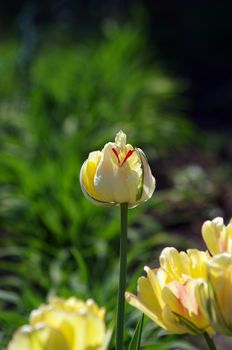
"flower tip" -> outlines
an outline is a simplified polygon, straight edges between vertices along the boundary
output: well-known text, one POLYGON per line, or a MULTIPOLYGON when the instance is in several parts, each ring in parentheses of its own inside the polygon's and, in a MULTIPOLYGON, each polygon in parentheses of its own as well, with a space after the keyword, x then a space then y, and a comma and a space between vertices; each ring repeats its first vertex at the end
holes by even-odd
POLYGON ((116 145, 120 147, 122 147, 126 145, 127 137, 125 133, 121 130, 116 134, 115 141, 116 145))
POLYGON ((221 217, 217 217, 213 219, 212 222, 217 226, 223 226, 224 224, 224 219, 221 217))
POLYGON ((125 298, 128 303, 130 303, 130 301, 133 297, 133 294, 130 292, 126 291, 125 294, 125 298))
POLYGON ((144 266, 144 270, 147 274, 150 270, 151 269, 147 266, 144 266))

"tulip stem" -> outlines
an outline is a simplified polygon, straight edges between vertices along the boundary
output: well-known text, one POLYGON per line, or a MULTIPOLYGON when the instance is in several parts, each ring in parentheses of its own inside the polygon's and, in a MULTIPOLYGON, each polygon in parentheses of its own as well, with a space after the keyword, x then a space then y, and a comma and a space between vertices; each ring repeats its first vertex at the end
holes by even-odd
POLYGON ((124 346, 124 320, 125 298, 126 281, 127 263, 127 228, 128 206, 127 202, 120 205, 121 209, 121 225, 120 248, 120 265, 119 284, 118 291, 117 310, 117 314, 116 335, 116 350, 123 350, 124 346))
POLYGON ((205 333, 204 331, 203 335, 210 350, 217 350, 216 346, 213 340, 206 331, 205 333))

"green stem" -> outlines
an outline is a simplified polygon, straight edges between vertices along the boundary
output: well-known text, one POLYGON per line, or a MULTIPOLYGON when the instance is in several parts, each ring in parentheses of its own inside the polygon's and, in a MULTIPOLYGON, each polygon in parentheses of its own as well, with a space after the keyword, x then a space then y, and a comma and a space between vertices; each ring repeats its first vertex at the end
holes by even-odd
POLYGON ((128 207, 128 203, 122 203, 120 207, 121 207, 121 225, 120 248, 120 269, 119 284, 118 291, 117 310, 117 314, 116 335, 116 350, 123 350, 124 344, 124 320, 125 298, 126 281, 127 259, 127 225, 128 207))
POLYGON ((203 335, 210 350, 217 350, 216 346, 213 340, 206 331, 205 333, 204 331, 203 335))

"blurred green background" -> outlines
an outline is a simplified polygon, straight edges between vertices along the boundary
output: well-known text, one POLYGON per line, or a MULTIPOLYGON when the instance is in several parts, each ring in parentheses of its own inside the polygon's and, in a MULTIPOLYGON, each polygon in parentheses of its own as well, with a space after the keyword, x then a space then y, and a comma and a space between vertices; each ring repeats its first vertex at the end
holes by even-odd
MULTIPOLYGON (((189 2, 192 12, 176 3, 165 1, 156 5, 148 1, 135 3, 110 1, 108 5, 89 0, 87 10, 82 2, 75 4, 71 1, 25 2, 11 1, 1 7, 0 62, 0 246, 0 343, 3 350, 16 328, 27 322, 29 312, 54 295, 68 296, 73 295, 86 299, 91 297, 107 308, 107 323, 113 319, 116 301, 119 247, 119 212, 117 208, 104 209, 93 206, 82 195, 79 184, 80 167, 90 151, 101 149, 106 142, 113 141, 117 131, 121 129, 128 134, 128 142, 142 148, 147 155, 157 182, 157 189, 151 201, 129 212, 128 290, 136 292, 136 279, 142 274, 144 265, 157 266, 160 250, 169 244, 181 249, 193 247, 205 249, 200 234, 201 225, 207 219, 223 215, 227 221, 231 214, 232 190, 230 186, 232 152, 231 125, 227 120, 232 105, 228 103, 230 94, 227 40, 222 41, 222 49, 217 56, 219 39, 229 32, 226 23, 216 32, 213 20, 220 24, 219 8, 210 8, 189 2)), ((146 318, 142 345, 148 349, 203 349, 205 345, 192 337, 173 337, 162 332, 146 318)), ((127 305, 127 339, 128 343, 140 314, 127 305)), ((226 339, 222 338, 216 340, 223 350, 229 346, 226 339)))

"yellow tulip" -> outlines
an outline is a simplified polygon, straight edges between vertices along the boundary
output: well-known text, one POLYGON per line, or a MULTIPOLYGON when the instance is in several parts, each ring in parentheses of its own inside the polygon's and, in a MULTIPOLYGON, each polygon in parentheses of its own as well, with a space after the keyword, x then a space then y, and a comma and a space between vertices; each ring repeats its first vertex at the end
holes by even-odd
POLYGON ((94 301, 90 299, 85 302, 74 297, 65 300, 60 298, 53 298, 49 304, 40 307, 32 312, 30 316, 29 324, 20 328, 14 335, 8 347, 8 350, 88 350, 92 349, 97 350, 104 350, 107 342, 106 328, 104 321, 105 309, 97 306, 94 301))
POLYGON ((232 300, 231 296, 232 286, 232 255, 228 253, 221 253, 212 258, 212 260, 207 263, 207 282, 202 282, 201 286, 197 291, 196 296, 200 307, 205 316, 217 331, 222 334, 228 335, 232 335, 232 300))
POLYGON ((81 168, 80 177, 81 188, 85 196, 90 200, 96 204, 109 206, 124 203, 128 203, 129 207, 133 207, 149 199, 153 194, 155 187, 155 179, 152 174, 145 155, 141 149, 132 147, 130 144, 126 144, 126 135, 121 131, 117 133, 114 143, 110 142, 105 145, 102 151, 97 151, 91 152, 81 168))
POLYGON ((227 226, 224 225, 224 223, 223 218, 219 217, 218 217, 211 221, 209 221, 209 220, 204 223, 202 227, 202 235, 205 242, 209 251, 210 251, 212 255, 215 255, 223 252, 227 252, 232 253, 232 222, 231 220, 227 226))
POLYGON ((35 326, 26 325, 20 328, 14 335, 8 347, 8 350, 55 350, 68 350, 70 349, 63 334, 60 332, 44 324, 39 324, 35 326))
POLYGON ((145 268, 148 277, 140 277, 138 281, 138 297, 128 292, 126 294, 126 298, 129 303, 144 313, 159 326, 172 333, 179 334, 187 333, 194 334, 198 334, 204 332, 212 333, 214 331, 210 328, 207 320, 199 308, 195 295, 195 291, 199 287, 200 279, 206 277, 206 263, 210 258, 208 253, 195 250, 191 250, 178 252, 175 248, 165 248, 162 252, 160 258, 160 267, 156 269, 145 268))

